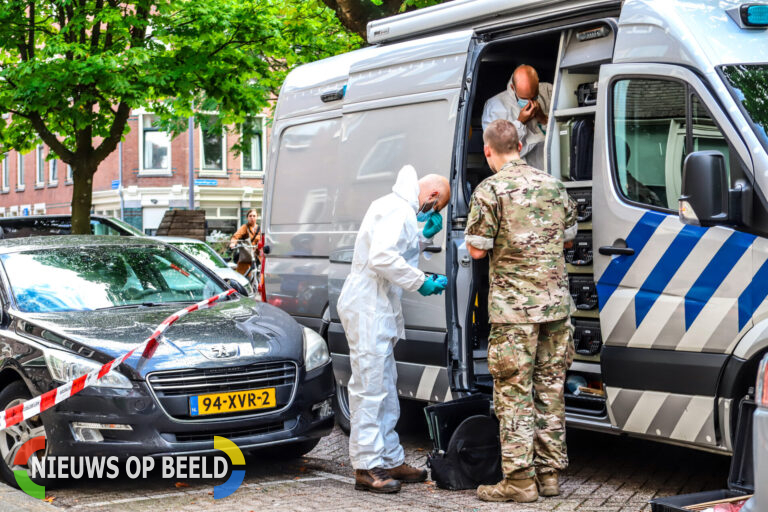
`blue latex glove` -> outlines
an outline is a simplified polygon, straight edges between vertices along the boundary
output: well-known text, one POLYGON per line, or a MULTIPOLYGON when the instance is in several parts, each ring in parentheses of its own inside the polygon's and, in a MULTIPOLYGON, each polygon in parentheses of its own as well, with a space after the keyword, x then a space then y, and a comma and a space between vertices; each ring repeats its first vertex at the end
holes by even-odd
POLYGON ((423 284, 418 291, 421 295, 426 296, 437 294, 442 294, 442 293, 447 285, 447 277, 442 275, 432 275, 431 277, 427 276, 423 284))
POLYGON ((437 212, 432 212, 430 216, 426 222, 423 230, 423 234, 425 238, 429 239, 435 236, 442 229, 443 225, 442 216, 437 212))

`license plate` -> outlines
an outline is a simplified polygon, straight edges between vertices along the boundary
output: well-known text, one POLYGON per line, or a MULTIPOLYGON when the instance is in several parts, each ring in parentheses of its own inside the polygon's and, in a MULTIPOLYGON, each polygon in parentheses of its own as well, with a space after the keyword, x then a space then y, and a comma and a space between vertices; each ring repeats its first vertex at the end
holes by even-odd
POLYGON ((199 395, 190 397, 189 401, 190 405, 190 415, 193 416, 215 414, 221 414, 251 410, 271 408, 276 406, 276 393, 275 388, 262 388, 262 389, 199 395))

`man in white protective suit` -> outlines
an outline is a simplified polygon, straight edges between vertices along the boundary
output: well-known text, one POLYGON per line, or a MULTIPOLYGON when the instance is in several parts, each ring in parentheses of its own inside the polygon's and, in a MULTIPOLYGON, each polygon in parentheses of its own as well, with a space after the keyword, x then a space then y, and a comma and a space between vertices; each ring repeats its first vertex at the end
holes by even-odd
POLYGON ((489 99, 484 106, 481 122, 484 131, 495 119, 505 119, 511 122, 515 128, 522 146, 520 156, 529 166, 542 170, 546 169, 544 160, 546 129, 548 121, 548 113, 551 105, 552 85, 548 83, 539 83, 539 78, 535 69, 528 65, 520 65, 514 71, 505 90, 489 99))
POLYGON ((426 480, 427 472, 404 463, 404 452, 394 429, 399 417, 396 365, 393 352, 396 341, 405 337, 401 298, 403 290, 418 292, 424 296, 442 293, 448 281, 445 276, 427 275, 417 268, 420 252, 442 228, 441 211, 450 200, 450 184, 446 178, 432 173, 418 180, 414 167, 407 165, 400 170, 391 193, 374 201, 362 221, 355 243, 351 271, 344 284, 336 306, 349 344, 351 376, 348 386, 351 423, 349 452, 353 466, 356 470, 355 489, 384 493, 399 492, 402 482, 420 482, 426 480), (425 222, 424 228, 419 228, 418 222, 425 222))

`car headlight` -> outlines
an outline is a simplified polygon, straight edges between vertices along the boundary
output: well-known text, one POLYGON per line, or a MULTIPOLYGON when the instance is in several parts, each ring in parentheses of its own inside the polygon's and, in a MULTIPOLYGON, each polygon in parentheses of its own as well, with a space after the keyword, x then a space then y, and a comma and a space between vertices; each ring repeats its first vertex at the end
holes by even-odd
POLYGON ((309 328, 303 327, 304 337, 304 357, 306 372, 325 364, 330 361, 330 357, 327 346, 324 339, 316 332, 309 328))
MULTIPOLYGON (((46 363, 51 374, 54 380, 63 383, 70 382, 79 377, 94 370, 100 369, 102 365, 88 359, 66 352, 55 350, 46 350, 44 354, 46 363)), ((104 387, 130 389, 132 385, 129 379, 115 370, 95 382, 92 386, 97 387, 104 387)))

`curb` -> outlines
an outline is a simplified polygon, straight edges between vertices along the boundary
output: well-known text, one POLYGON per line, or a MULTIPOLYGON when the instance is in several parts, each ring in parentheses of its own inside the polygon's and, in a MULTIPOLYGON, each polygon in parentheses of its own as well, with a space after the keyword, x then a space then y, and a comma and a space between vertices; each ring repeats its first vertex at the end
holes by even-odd
POLYGON ((0 503, 2 503, 2 507, 3 512, 54 512, 62 509, 54 505, 32 497, 22 491, 10 486, 5 483, 0 481, 0 503))

